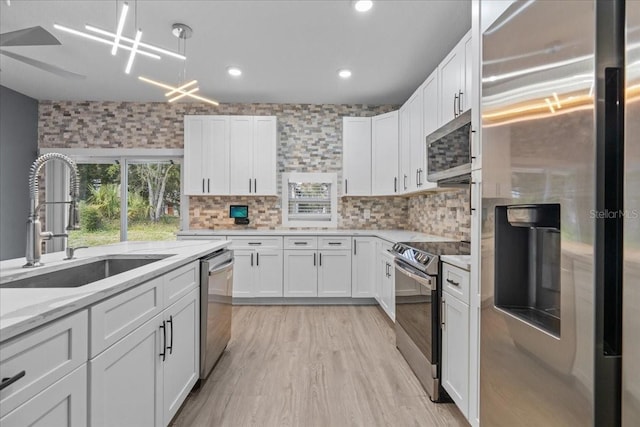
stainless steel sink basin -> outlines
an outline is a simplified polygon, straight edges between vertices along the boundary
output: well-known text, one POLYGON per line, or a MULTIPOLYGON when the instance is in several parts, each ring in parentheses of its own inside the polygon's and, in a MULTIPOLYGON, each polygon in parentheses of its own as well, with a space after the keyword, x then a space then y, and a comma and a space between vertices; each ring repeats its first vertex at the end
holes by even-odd
POLYGON ((144 256, 112 256, 83 264, 79 265, 75 265, 52 272, 44 272, 38 275, 1 284, 0 287, 5 288, 67 288, 78 287, 140 267, 144 266, 172 255, 146 255, 144 256))

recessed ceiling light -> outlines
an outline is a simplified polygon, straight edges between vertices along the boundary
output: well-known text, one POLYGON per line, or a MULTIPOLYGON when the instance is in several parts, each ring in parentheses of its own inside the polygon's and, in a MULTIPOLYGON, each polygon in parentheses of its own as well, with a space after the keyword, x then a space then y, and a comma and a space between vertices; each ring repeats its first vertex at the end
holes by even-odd
POLYGON ((352 73, 350 70, 346 69, 341 69, 343 70, 339 70, 338 73, 339 77, 346 79, 351 77, 352 73))
POLYGON ((228 67, 227 72, 228 70, 228 74, 232 76, 237 77, 242 75, 242 70, 237 67, 228 67))
POLYGON ((369 0, 359 0, 354 2, 354 7, 356 11, 361 12, 366 12, 370 10, 371 9, 373 5, 373 1, 369 0))

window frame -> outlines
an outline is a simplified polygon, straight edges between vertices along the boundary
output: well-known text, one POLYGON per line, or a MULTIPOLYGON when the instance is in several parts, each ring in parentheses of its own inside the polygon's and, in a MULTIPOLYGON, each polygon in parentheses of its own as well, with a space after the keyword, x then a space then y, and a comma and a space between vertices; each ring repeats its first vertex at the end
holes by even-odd
MULTIPOLYGON (((122 148, 106 149, 40 148, 39 154, 54 153, 64 154, 79 164, 85 163, 111 163, 118 162, 120 166, 121 201, 123 206, 127 206, 128 198, 128 167, 130 163, 139 163, 143 161, 172 161, 180 165, 180 184, 181 198, 179 231, 188 230, 189 220, 189 198, 184 193, 184 181, 185 177, 184 164, 184 149, 126 149, 122 148)), ((51 168, 52 174, 48 168, 45 179, 48 193, 49 189, 54 189, 55 194, 69 194, 69 182, 67 168, 51 168)), ((56 224, 67 224, 66 210, 47 210, 47 221, 56 224), (60 215, 65 215, 61 219, 60 215)), ((120 216, 120 241, 128 241, 127 231, 128 225, 127 209, 121 209, 120 216)), ((58 245, 52 250, 65 250, 58 245)))
POLYGON ((338 208, 337 187, 337 173, 318 173, 296 172, 286 172, 282 174, 282 225, 286 227, 309 227, 332 228, 337 228, 337 212, 338 208), (312 183, 326 183, 331 184, 331 193, 330 197, 331 205, 331 221, 289 219, 289 196, 288 185, 290 181, 312 183))

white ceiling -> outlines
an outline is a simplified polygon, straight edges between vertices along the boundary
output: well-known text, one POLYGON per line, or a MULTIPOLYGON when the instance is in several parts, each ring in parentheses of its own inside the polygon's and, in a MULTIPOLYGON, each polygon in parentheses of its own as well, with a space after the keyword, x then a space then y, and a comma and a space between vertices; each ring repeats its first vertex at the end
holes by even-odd
MULTIPOLYGON (((311 1, 243 1, 139 0, 137 4, 137 22, 143 33, 143 41, 177 51, 178 41, 171 33, 172 23, 180 22, 192 26, 194 33, 187 43, 187 80, 199 79, 201 95, 215 98, 221 102, 402 104, 471 27, 471 0, 376 1, 372 10, 364 14, 354 11, 351 0, 311 1), (229 65, 239 66, 243 71, 241 78, 233 78, 225 72, 229 65), (350 80, 339 79, 336 72, 339 68, 350 68, 354 74, 350 80)), ((137 56, 130 76, 123 73, 129 54, 121 49, 116 57, 111 56, 109 46, 62 32, 53 28, 54 23, 82 30, 88 24, 116 32, 116 0, 11 0, 9 6, 2 0, 0 7, 0 29, 2 33, 39 25, 48 30, 62 42, 62 46, 20 47, 4 47, 9 51, 55 65, 88 76, 85 80, 68 80, 0 55, 0 84, 40 100, 164 101, 163 90, 138 81, 139 75, 177 85, 183 65, 182 61, 164 56, 160 61, 137 56)), ((133 38, 135 0, 129 0, 130 11, 123 35, 133 38)))

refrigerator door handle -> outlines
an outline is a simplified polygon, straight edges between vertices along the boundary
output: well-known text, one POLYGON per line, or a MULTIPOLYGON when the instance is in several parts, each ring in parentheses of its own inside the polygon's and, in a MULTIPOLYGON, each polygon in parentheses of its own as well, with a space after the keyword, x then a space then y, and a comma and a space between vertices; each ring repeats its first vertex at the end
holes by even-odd
POLYGON ((604 274, 603 289, 604 293, 603 308, 603 355, 608 356, 620 356, 622 352, 622 305, 623 257, 623 215, 619 215, 624 209, 623 193, 624 169, 623 127, 624 105, 624 77, 621 69, 616 67, 606 67, 605 74, 604 137, 605 147, 604 212, 616 212, 617 215, 604 219, 604 253, 605 261, 603 265, 604 274))

